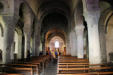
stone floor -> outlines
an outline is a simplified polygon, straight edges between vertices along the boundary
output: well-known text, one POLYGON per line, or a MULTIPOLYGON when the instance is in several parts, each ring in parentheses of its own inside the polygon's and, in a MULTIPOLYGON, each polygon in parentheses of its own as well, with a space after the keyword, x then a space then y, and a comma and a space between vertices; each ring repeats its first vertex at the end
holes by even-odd
POLYGON ((40 75, 56 75, 57 71, 57 61, 51 61, 48 65, 40 75))

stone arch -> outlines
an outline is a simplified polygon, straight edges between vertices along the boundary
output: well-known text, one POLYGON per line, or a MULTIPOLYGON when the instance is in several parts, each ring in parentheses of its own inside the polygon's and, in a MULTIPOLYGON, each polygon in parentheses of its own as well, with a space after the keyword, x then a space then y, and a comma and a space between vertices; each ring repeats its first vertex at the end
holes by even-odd
POLYGON ((0 11, 1 13, 4 9, 4 6, 2 2, 0 2, 0 11))
POLYGON ((21 2, 19 6, 19 10, 20 22, 21 20, 24 24, 25 23, 25 19, 26 17, 29 18, 29 19, 26 20, 29 20, 30 19, 30 21, 32 24, 34 16, 31 14, 33 14, 31 10, 32 9, 28 7, 30 6, 26 5, 28 4, 24 2, 21 2), (29 17, 27 17, 27 16, 28 16, 29 17))
POLYGON ((107 31, 106 27, 107 27, 108 20, 109 20, 113 13, 113 10, 110 4, 111 3, 109 3, 105 1, 100 1, 100 7, 101 13, 99 23, 99 28, 104 27, 105 33, 107 31), (106 8, 103 7, 105 4, 106 8))
POLYGON ((75 23, 76 25, 81 23, 82 21, 83 23, 83 5, 81 1, 79 1, 76 8, 74 12, 74 17, 75 23))
POLYGON ((44 11, 42 15, 40 20, 42 24, 43 19, 49 14, 54 13, 58 13, 66 17, 67 20, 69 17, 70 16, 66 16, 63 10, 62 10, 58 8, 51 8, 51 9, 44 11), (48 13, 47 14, 47 12, 48 12, 48 13))
POLYGON ((68 5, 69 4, 64 3, 66 2, 60 1, 55 1, 49 0, 51 1, 46 1, 41 3, 38 9, 39 10, 38 13, 38 17, 39 15, 38 19, 41 19, 42 18, 49 13, 53 12, 54 11, 61 13, 64 15, 68 15, 69 17, 70 9, 68 5), (59 12, 59 10, 60 10, 60 11, 59 12), (48 13, 47 14, 47 12, 48 12, 48 13))
POLYGON ((113 62, 113 49, 112 51, 113 47, 113 33, 112 35, 113 29, 113 21, 112 23, 113 19, 113 14, 108 18, 108 22, 106 28, 107 32, 106 30, 106 48, 107 54, 108 62, 113 62))
MULTIPOLYGON (((46 1, 41 1, 41 4, 39 4, 38 13, 38 20, 39 18, 41 25, 43 21, 46 16, 53 13, 57 13, 62 15, 66 17, 67 21, 68 22, 70 15, 71 12, 68 4, 70 2, 64 1, 59 1, 61 0, 55 1, 50 0, 46 1)), ((68 24, 68 23, 67 22, 67 24, 68 24)))
MULTIPOLYGON (((53 35, 51 34, 56 32, 57 33, 62 33, 60 34, 64 36, 61 36, 64 40, 65 44, 66 42, 66 33, 62 30, 54 28, 54 29, 47 30, 49 31, 46 33, 45 39, 49 41, 50 39, 48 38, 52 38, 49 36, 53 35)), ((52 37, 56 35, 55 33, 52 37)), ((61 35, 57 34, 58 35, 60 36, 61 35)))
POLYGON ((16 28, 15 31, 14 39, 14 43, 15 47, 13 48, 15 48, 14 52, 16 55, 17 59, 21 59, 22 57, 22 30, 20 28, 16 28))
MULTIPOLYGON (((46 32, 47 32, 52 29, 55 30, 53 29, 58 30, 62 32, 63 30, 64 32, 68 31, 68 21, 66 17, 67 16, 65 16, 58 12, 52 11, 48 13, 44 16, 44 17, 41 28, 42 35, 41 33, 42 36, 41 38, 43 38, 42 42, 44 43, 42 43, 44 48, 45 46, 46 48, 45 43, 46 39, 42 37, 44 37, 46 37, 46 32), (52 22, 55 22, 56 19, 57 21, 56 25, 52 22), (52 17, 55 17, 55 19, 52 19, 52 17), (62 20, 57 19, 59 18, 62 20), (49 22, 50 19, 51 22, 49 22), (48 25, 47 23, 48 21, 48 25), (57 16, 56 17, 56 15, 57 15, 57 16), (48 20, 48 18, 49 18, 49 19, 48 20), (50 24, 49 25, 49 23, 50 23, 50 24)), ((53 31, 53 33, 54 33, 54 32, 53 31)), ((67 33, 66 32, 66 34, 67 34, 67 33)))
POLYGON ((62 30, 53 28, 53 29, 48 30, 48 31, 45 36, 45 44, 46 50, 51 49, 49 47, 49 43, 52 38, 56 36, 58 36, 64 40, 64 44, 66 47, 66 33, 62 30))
POLYGON ((113 15, 113 10, 110 10, 112 11, 108 13, 105 23, 105 30, 106 34, 108 30, 107 26, 108 28, 108 23, 111 18, 113 15))
POLYGON ((5 22, 3 18, 4 17, 0 15, 0 24, 1 32, 2 32, 0 36, 2 36, 3 38, 4 34, 5 22))
POLYGON ((56 50, 57 49, 59 53, 60 51, 60 54, 65 55, 66 53, 64 49, 66 46, 64 42, 64 39, 60 36, 57 35, 52 37, 51 38, 49 41, 49 46, 50 50, 56 50), (57 48, 55 48, 55 43, 56 41, 59 42, 59 47, 57 48), (65 52, 65 53, 64 54, 64 52, 65 52))
POLYGON ((20 8, 20 12, 19 13, 20 17, 20 21, 22 21, 21 27, 23 28, 23 33, 24 37, 23 35, 23 41, 26 41, 24 42, 25 46, 24 44, 25 48, 24 46, 25 50, 24 48, 25 53, 24 51, 24 57, 27 58, 27 50, 30 50, 30 39, 32 34, 32 30, 33 20, 34 17, 29 7, 26 3, 21 3, 20 8))
POLYGON ((23 10, 25 6, 25 3, 22 2, 19 6, 19 15, 22 19, 23 15, 23 10))
POLYGON ((108 52, 107 49, 106 43, 107 43, 106 37, 107 33, 107 28, 108 30, 107 26, 108 28, 108 23, 113 14, 113 11, 111 6, 110 3, 104 1, 100 1, 100 6, 101 10, 100 8, 101 12, 101 13, 99 21, 99 31, 100 45, 101 51, 103 55, 101 56, 103 59, 102 62, 110 61, 107 59, 109 59, 108 56, 109 56, 107 52, 108 52), (105 7, 106 5, 106 8, 103 7, 103 3, 105 7), (105 58, 103 58, 103 57, 104 57, 105 58))
POLYGON ((112 23, 113 17, 113 11, 112 9, 112 13, 108 13, 107 17, 105 23, 106 21, 104 28, 105 26, 105 32, 106 44, 106 48, 107 56, 107 60, 108 62, 112 62, 113 61, 112 57, 113 59, 113 52, 112 48, 113 50, 112 44, 113 46, 112 40, 113 42, 113 34, 112 36, 113 28, 113 21, 112 23))
POLYGON ((0 36, 3 37, 4 35, 4 31, 2 25, 0 24, 1 35, 0 36))

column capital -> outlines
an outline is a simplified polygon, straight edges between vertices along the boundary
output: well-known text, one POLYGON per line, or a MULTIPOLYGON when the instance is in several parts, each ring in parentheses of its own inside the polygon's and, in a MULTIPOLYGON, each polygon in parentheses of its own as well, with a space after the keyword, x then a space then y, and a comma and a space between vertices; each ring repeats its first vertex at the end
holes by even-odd
POLYGON ((99 11, 91 12, 85 12, 84 14, 86 22, 87 20, 88 25, 90 25, 90 26, 95 24, 98 25, 98 23, 100 16, 100 11, 98 10, 99 11))
POLYGON ((77 30, 83 30, 84 28, 84 26, 82 25, 76 25, 75 28, 77 30))
POLYGON ((76 35, 80 35, 84 33, 83 32, 85 27, 82 25, 78 25, 75 27, 76 35))

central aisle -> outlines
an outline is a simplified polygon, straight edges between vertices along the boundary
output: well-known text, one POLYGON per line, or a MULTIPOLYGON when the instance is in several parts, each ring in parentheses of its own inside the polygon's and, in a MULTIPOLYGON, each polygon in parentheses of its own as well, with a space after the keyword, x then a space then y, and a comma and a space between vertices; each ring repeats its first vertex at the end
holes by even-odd
POLYGON ((57 71, 57 61, 53 62, 51 61, 41 74, 42 75, 56 75, 57 71))

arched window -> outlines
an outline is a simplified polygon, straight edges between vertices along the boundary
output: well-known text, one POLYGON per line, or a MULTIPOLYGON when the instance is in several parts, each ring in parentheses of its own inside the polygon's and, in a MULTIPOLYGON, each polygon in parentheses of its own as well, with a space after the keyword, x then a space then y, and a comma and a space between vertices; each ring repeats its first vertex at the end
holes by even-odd
POLYGON ((55 48, 59 48, 59 41, 55 41, 55 48))

